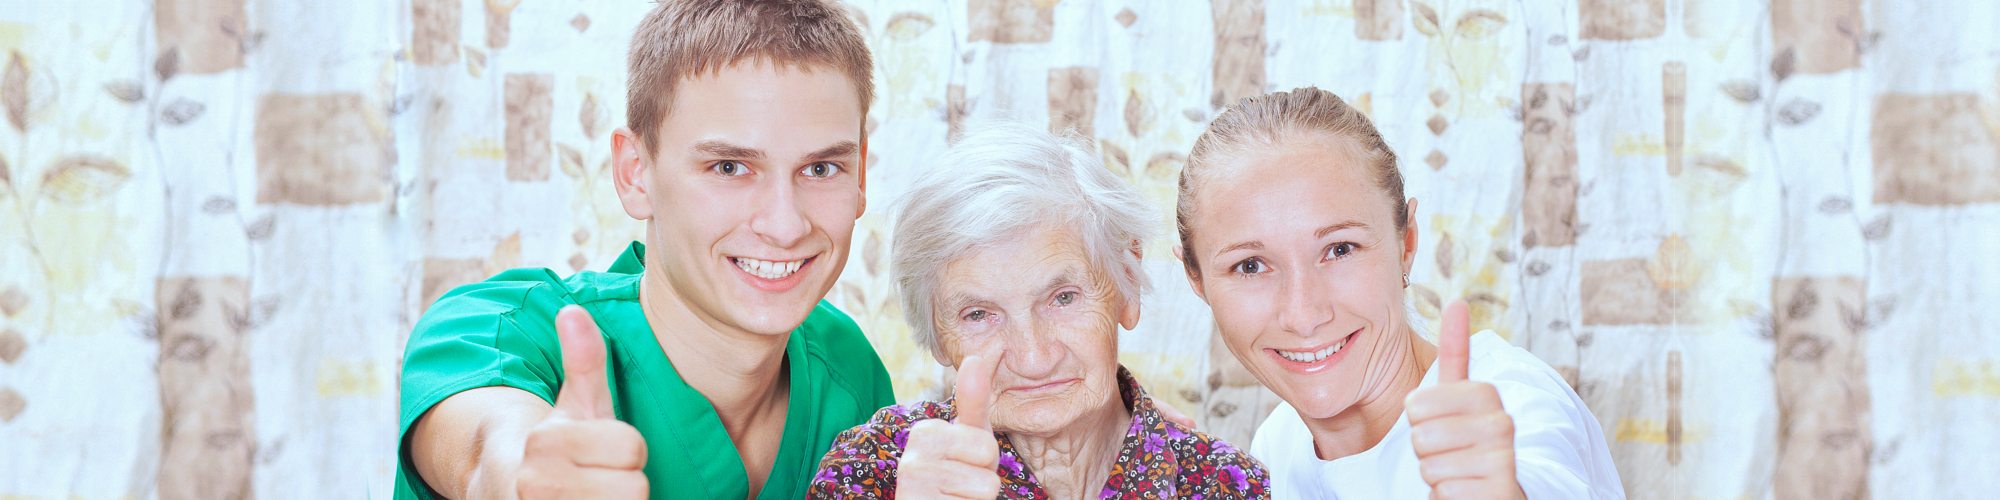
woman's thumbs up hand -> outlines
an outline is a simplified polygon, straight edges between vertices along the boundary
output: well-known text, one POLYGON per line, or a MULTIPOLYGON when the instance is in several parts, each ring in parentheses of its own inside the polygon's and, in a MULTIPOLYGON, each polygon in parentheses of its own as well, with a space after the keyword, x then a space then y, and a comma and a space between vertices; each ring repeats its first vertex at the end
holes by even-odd
POLYGON ((1505 411, 1497 391, 1490 383, 1469 381, 1469 316, 1467 304, 1460 300, 1447 305, 1437 343, 1438 381, 1436 385, 1412 393, 1406 401, 1406 411, 1410 424, 1412 445, 1419 460, 1422 478, 1432 487, 1431 499, 1525 499, 1516 477, 1513 421, 1505 411))

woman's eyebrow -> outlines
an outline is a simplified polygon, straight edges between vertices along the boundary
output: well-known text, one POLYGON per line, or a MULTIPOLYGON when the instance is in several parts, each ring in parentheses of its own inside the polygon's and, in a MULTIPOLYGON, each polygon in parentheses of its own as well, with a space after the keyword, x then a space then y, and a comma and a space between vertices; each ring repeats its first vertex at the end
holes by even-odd
POLYGON ((1323 238, 1330 233, 1344 229, 1354 228, 1367 229, 1371 228, 1368 224, 1358 221, 1346 221, 1324 227, 1318 230, 1314 234, 1314 238, 1317 239, 1323 238))
POLYGON ((1238 250, 1262 250, 1264 247, 1261 241, 1252 240, 1229 245, 1214 253, 1211 258, 1217 257, 1223 254, 1238 250))

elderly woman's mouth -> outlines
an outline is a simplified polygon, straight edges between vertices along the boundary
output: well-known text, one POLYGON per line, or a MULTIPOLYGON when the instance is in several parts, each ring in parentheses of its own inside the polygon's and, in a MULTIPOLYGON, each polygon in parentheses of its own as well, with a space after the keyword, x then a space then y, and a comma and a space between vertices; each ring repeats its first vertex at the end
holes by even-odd
POLYGON ((1081 378, 1068 378, 1034 385, 1015 387, 1006 389, 1005 392, 1014 392, 1032 396, 1038 394, 1051 392, 1067 388, 1069 386, 1081 382, 1081 378))

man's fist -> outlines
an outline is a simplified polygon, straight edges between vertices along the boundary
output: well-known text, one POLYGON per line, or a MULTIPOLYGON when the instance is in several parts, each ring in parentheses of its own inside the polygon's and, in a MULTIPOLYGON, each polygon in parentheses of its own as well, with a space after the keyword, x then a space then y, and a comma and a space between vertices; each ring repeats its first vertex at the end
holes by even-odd
POLYGON ((565 376, 552 412, 529 433, 516 483, 518 496, 525 500, 562 498, 615 499, 643 499, 649 497, 649 484, 642 470, 646 462, 646 444, 635 428, 615 418, 605 371, 605 343, 593 319, 581 306, 571 305, 561 309, 556 320, 565 376))
POLYGON ((1421 476, 1432 488, 1432 499, 1516 499, 1524 497, 1516 477, 1512 419, 1504 410, 1498 392, 1491 384, 1469 381, 1469 319, 1467 304, 1460 299, 1447 307, 1438 337, 1437 352, 1439 376, 1437 385, 1413 393, 1405 403, 1414 451, 1420 461, 1421 476))

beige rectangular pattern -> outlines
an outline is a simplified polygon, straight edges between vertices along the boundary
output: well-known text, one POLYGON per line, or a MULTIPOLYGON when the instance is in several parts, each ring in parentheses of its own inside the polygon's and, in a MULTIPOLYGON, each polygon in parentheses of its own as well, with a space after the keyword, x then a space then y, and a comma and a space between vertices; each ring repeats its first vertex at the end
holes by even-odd
POLYGON ((1403 31, 1403 27, 1406 22, 1404 18, 1403 0, 1355 0, 1353 6, 1356 21, 1355 34, 1359 40, 1401 40, 1403 31))
POLYGON ((1678 176, 1682 173, 1686 123, 1685 119, 1687 96, 1687 69, 1685 63, 1678 61, 1669 61, 1662 66, 1662 99, 1664 114, 1664 142, 1666 157, 1667 172, 1673 176, 1678 176))
POLYGON ((1053 2, 1033 0, 968 0, 967 7, 970 29, 967 41, 987 41, 1004 44, 1035 43, 1047 43, 1052 39, 1054 26, 1053 2))
POLYGON ((1262 0, 1211 0, 1215 39, 1212 63, 1213 91, 1210 103, 1218 108, 1233 104, 1238 99, 1264 93, 1266 84, 1265 55, 1267 44, 1265 33, 1265 12, 1262 0))
POLYGON ((1620 41, 1653 38, 1664 34, 1666 22, 1665 0, 1579 0, 1577 5, 1581 26, 1581 38, 1620 41))
POLYGON ((485 2, 486 46, 490 48, 504 48, 508 46, 511 33, 511 16, 512 6, 504 7, 498 6, 491 0, 485 2))
POLYGON ((1669 324, 1684 311, 1686 290, 1659 287, 1648 272, 1647 260, 1642 258, 1582 262, 1581 293, 1583 324, 1588 326, 1605 325, 1669 324))
POLYGON ((554 76, 547 73, 511 73, 506 75, 504 84, 506 176, 509 181, 535 182, 548 180, 551 174, 552 148, 550 130, 553 112, 553 98, 554 76))
POLYGON ((439 65, 455 63, 458 59, 458 47, 461 36, 461 0, 410 0, 412 20, 411 49, 412 60, 419 65, 439 65))
POLYGON ((378 202, 387 198, 391 185, 389 167, 396 161, 380 105, 355 93, 305 94, 272 93, 261 96, 257 107, 255 136, 258 185, 257 203, 290 203, 304 205, 337 205, 378 202))
POLYGON ((152 7, 157 41, 160 53, 175 52, 177 58, 176 69, 178 73, 199 74, 211 74, 243 66, 244 38, 249 32, 244 0, 156 0, 152 7))
POLYGON ((1770 0, 1771 27, 1774 44, 1772 53, 1779 58, 1791 58, 1791 72, 1810 74, 1827 74, 1856 67, 1859 62, 1858 38, 1865 34, 1860 0, 1770 0))
POLYGON ((1529 83, 1523 85, 1522 104, 1524 125, 1522 139, 1525 169, 1521 216, 1524 226, 1523 247, 1556 247, 1572 245, 1575 241, 1576 200, 1578 195, 1576 137, 1571 109, 1575 100, 1574 86, 1570 83, 1529 83))
POLYGON ((159 339, 158 376, 162 411, 160 465, 157 477, 158 497, 163 500, 249 498, 251 491, 250 475, 256 443, 255 404, 245 343, 249 305, 247 281, 239 276, 201 277, 161 277, 155 290, 159 339))
POLYGON ((1876 97, 1871 132, 1875 202, 1936 206, 2000 202, 2000 140, 1981 118, 1978 96, 1968 93, 1933 95, 1885 94, 1876 97))
POLYGON ((1853 276, 1782 277, 1775 280, 1772 299, 1776 347, 1774 366, 1778 412, 1777 456, 1772 485, 1775 499, 1867 498, 1869 491, 1867 484, 1871 443, 1869 386, 1866 376, 1862 325, 1865 320, 1865 281, 1853 276))
POLYGON ((1093 126, 1097 104, 1097 90, 1099 79, 1098 68, 1091 67, 1050 68, 1048 80, 1049 128, 1051 132, 1061 133, 1066 130, 1074 130, 1082 137, 1095 137, 1093 126))

